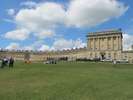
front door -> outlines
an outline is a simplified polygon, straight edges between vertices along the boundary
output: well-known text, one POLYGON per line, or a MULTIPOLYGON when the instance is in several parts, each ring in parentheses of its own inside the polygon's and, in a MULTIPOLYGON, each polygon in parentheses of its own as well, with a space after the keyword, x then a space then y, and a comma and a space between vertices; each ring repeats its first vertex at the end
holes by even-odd
POLYGON ((101 54, 101 59, 104 60, 105 58, 105 52, 103 52, 99 53, 101 54))

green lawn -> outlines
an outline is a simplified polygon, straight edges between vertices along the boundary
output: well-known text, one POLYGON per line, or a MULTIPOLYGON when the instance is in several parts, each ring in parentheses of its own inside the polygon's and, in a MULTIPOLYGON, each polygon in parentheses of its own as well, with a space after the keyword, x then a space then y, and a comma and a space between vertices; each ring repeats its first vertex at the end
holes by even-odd
POLYGON ((47 65, 39 63, 29 64, 25 64, 21 62, 17 62, 14 68, 10 69, 7 67, 3 69, 0 69, 0 100, 133 100, 133 65, 119 65, 113 66, 112 64, 98 63, 87 63, 79 62, 77 63, 75 62, 59 63, 55 65, 47 65))

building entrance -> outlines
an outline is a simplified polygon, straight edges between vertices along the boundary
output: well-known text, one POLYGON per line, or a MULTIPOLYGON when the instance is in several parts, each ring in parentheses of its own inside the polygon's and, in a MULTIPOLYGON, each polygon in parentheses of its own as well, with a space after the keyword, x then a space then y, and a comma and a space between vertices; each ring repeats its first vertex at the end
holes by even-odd
POLYGON ((100 54, 101 56, 101 60, 103 60, 107 57, 104 56, 106 55, 105 52, 101 52, 100 54))

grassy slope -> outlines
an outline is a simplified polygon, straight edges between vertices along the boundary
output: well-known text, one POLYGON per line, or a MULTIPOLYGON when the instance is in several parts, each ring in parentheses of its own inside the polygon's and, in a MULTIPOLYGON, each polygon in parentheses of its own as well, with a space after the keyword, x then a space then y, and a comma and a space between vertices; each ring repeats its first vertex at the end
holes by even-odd
POLYGON ((0 69, 0 100, 133 100, 133 65, 118 65, 114 66, 111 64, 106 64, 84 63, 60 63, 55 65, 51 65, 37 64, 39 63, 27 65, 23 63, 15 63, 15 68, 11 69, 8 68, 0 69))

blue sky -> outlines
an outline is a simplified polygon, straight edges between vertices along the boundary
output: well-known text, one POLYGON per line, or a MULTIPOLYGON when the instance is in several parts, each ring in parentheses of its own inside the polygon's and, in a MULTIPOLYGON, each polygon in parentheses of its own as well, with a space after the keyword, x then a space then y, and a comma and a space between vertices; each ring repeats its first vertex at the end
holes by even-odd
POLYGON ((129 49, 131 45, 133 42, 133 1, 131 0, 76 0, 1 0, 0 7, 0 48, 13 49, 43 50, 41 51, 50 50, 65 49, 72 48, 81 48, 85 46, 86 46, 86 36, 88 32, 101 31, 101 30, 112 29, 122 28, 123 32, 125 33, 124 36, 124 49, 129 49))

